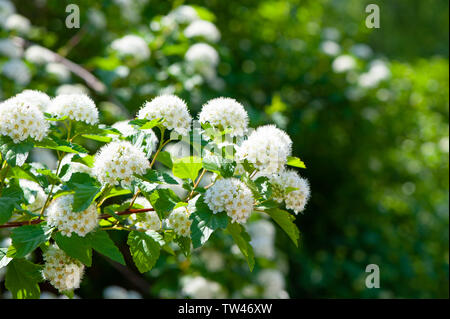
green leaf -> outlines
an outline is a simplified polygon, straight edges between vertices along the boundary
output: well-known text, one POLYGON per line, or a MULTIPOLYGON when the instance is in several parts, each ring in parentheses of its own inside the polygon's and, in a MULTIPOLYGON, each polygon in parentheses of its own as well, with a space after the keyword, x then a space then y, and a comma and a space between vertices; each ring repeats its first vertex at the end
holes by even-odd
POLYGON ((130 190, 126 189, 112 188, 109 193, 104 197, 103 198, 103 199, 107 200, 106 199, 119 196, 127 195, 133 193, 130 190))
POLYGON ((16 228, 12 230, 11 234, 12 242, 16 250, 14 256, 7 256, 9 257, 20 258, 24 257, 30 253, 43 243, 49 240, 51 236, 52 229, 48 227, 41 224, 42 225, 27 225, 16 228))
POLYGON ((36 172, 37 173, 41 175, 46 177, 49 183, 54 184, 60 184, 61 182, 60 178, 54 173, 51 170, 47 169, 37 169, 36 172))
POLYGON ((159 243, 155 241, 152 237, 142 232, 137 231, 133 231, 129 233, 127 243, 130 248, 130 252, 134 262, 139 271, 142 273, 146 272, 152 269, 159 257, 160 253, 160 247, 159 243))
POLYGON ((253 270, 255 263, 254 254, 253 249, 250 243, 250 237, 245 230, 243 226, 237 223, 229 223, 227 229, 231 235, 234 241, 239 248, 246 260, 248 264, 250 271, 254 271, 253 270))
POLYGON ((297 157, 288 156, 287 161, 287 165, 300 168, 306 168, 306 167, 303 161, 302 161, 297 157))
POLYGON ((299 231, 297 227, 294 222, 295 221, 295 217, 286 211, 281 209, 276 208, 266 211, 272 218, 286 233, 291 239, 298 248, 299 232, 299 231))
POLYGON ((78 173, 72 174, 70 180, 66 183, 65 190, 74 191, 74 200, 72 206, 73 212, 80 212, 86 210, 92 203, 100 194, 102 189, 99 183, 92 177, 89 174, 76 172, 78 173))
POLYGON ((184 179, 191 179, 193 182, 197 178, 199 170, 202 168, 202 162, 200 157, 194 157, 190 156, 192 157, 187 157, 181 158, 177 160, 173 163, 172 171, 175 176, 184 179))
POLYGON ((165 151, 161 151, 157 156, 156 160, 158 161, 167 167, 171 169, 173 168, 173 163, 170 152, 165 151))
POLYGON ((97 135, 93 134, 82 134, 81 136, 85 138, 97 141, 102 142, 108 143, 112 141, 112 138, 108 136, 97 135))
POLYGON ((132 125, 138 126, 138 128, 142 130, 151 129, 157 126, 163 122, 163 120, 159 119, 148 120, 146 119, 137 119, 129 122, 128 123, 132 125))
POLYGON ((40 289, 38 283, 43 281, 41 273, 41 267, 28 261, 24 259, 14 259, 8 264, 5 280, 5 287, 11 292, 14 299, 38 299, 40 295, 40 289))
POLYGON ((214 155, 208 155, 203 158, 202 161, 203 168, 217 173, 224 177, 232 177, 234 174, 236 163, 228 159, 214 155))
POLYGON ((12 259, 13 258, 7 257, 8 248, 0 248, 0 268, 6 267, 12 259))
POLYGON ((191 236, 194 249, 200 247, 204 245, 214 231, 220 228, 226 229, 228 222, 228 218, 225 212, 214 214, 209 208, 203 201, 202 199, 198 199, 196 203, 196 211, 189 216, 192 221, 191 228, 191 236))
POLYGON ((77 154, 72 157, 72 162, 75 162, 83 164, 91 168, 94 166, 95 156, 93 155, 89 155, 77 154))
POLYGON ((157 213, 163 218, 166 218, 165 214, 171 212, 177 204, 177 203, 181 201, 179 197, 170 189, 158 189, 153 191, 148 199, 157 213))
POLYGON ((99 230, 95 232, 88 235, 91 242, 90 243, 93 249, 98 252, 123 265, 125 265, 125 261, 122 254, 115 244, 109 236, 106 231, 99 230))
POLYGON ((165 183, 169 184, 176 185, 179 183, 169 175, 169 174, 155 170, 150 169, 144 174, 146 175, 134 175, 145 181, 152 183, 158 183, 160 184, 165 183))
POLYGON ((42 148, 51 149, 63 152, 70 153, 77 153, 75 154, 84 153, 88 153, 88 151, 83 147, 77 144, 60 139, 58 137, 54 136, 50 136, 49 138, 46 138, 39 142, 35 142, 35 146, 39 148, 42 148))
POLYGON ((177 236, 174 240, 178 245, 183 253, 186 257, 190 256, 191 250, 191 239, 188 237, 181 236, 177 236))
POLYGON ((15 144, 12 139, 7 136, 0 136, 0 151, 2 158, 6 160, 9 165, 13 167, 18 166, 22 166, 25 162, 27 158, 29 153, 33 147, 33 143, 28 140, 15 144))
POLYGON ((8 187, 4 189, 0 196, 0 224, 4 224, 6 222, 10 219, 15 208, 20 208, 19 204, 24 201, 24 195, 22 190, 16 180, 16 183, 11 183, 8 187))
POLYGON ((66 252, 66 254, 73 258, 77 259, 87 266, 91 267, 92 261, 92 249, 91 244, 89 238, 85 237, 81 237, 74 233, 72 233, 70 237, 65 236, 58 232, 53 234, 53 238, 59 247, 66 252))

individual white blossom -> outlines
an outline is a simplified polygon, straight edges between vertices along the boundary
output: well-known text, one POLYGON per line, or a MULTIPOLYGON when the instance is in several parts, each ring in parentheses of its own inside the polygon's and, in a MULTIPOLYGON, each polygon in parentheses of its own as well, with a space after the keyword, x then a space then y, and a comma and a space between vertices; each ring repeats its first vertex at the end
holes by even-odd
POLYGON ((252 213, 254 200, 253 196, 249 188, 241 181, 235 178, 227 178, 223 179, 220 179, 211 187, 206 191, 204 199, 205 202, 213 212, 215 214, 223 211, 227 213, 228 216, 232 218, 232 222, 245 223, 252 213))
POLYGON ((273 186, 273 196, 276 201, 280 202, 284 201, 287 209, 291 209, 297 214, 303 211, 309 199, 310 195, 310 189, 308 181, 305 179, 300 177, 297 172, 291 170, 287 170, 271 177, 270 181, 273 186))
POLYGON ((19 14, 10 14, 4 23, 4 27, 8 30, 13 31, 15 31, 22 34, 28 34, 31 28, 31 25, 29 20, 25 17, 19 14))
POLYGON ((348 55, 341 55, 335 59, 332 64, 332 67, 335 73, 341 73, 349 71, 355 68, 356 66, 356 61, 352 56, 348 55))
POLYGON ((137 292, 133 290, 127 290, 123 288, 118 286, 113 285, 105 288, 103 292, 103 295, 105 299, 142 299, 142 295, 137 292))
POLYGON ((199 19, 199 17, 196 10, 192 7, 188 5, 181 5, 170 12, 168 16, 173 19, 178 23, 183 24, 189 23, 197 19, 199 19))
POLYGON ((73 232, 82 237, 95 229, 98 224, 98 216, 95 203, 91 204, 87 209, 81 212, 73 212, 72 206, 75 197, 71 194, 58 197, 52 202, 46 210, 47 222, 49 226, 57 227, 63 236, 71 237, 73 232))
POLYGON ((69 181, 73 173, 85 173, 90 175, 94 175, 93 174, 92 168, 88 166, 78 162, 72 162, 72 160, 75 155, 74 153, 71 153, 64 156, 61 161, 61 167, 62 169, 65 165, 69 165, 67 171, 61 179, 63 181, 69 181))
POLYGON ((181 135, 187 135, 190 129, 192 118, 188 110, 186 103, 181 99, 174 95, 162 95, 157 97, 156 97, 149 102, 147 101, 140 110, 137 117, 140 119, 154 120, 152 119, 164 119, 162 125, 169 129, 173 130, 181 135))
POLYGON ((129 56, 133 57, 136 61, 144 61, 150 57, 150 50, 145 40, 139 36, 135 35, 127 35, 123 37, 115 40, 111 44, 111 48, 119 54, 119 55, 124 57, 129 56))
POLYGON ((217 299, 225 298, 226 294, 223 288, 219 283, 212 281, 200 276, 186 276, 181 278, 182 294, 194 299, 217 299))
POLYGON ((34 212, 40 209, 44 206, 47 197, 41 186, 35 182, 29 180, 19 179, 19 184, 22 189, 27 196, 27 200, 29 203, 27 207, 29 211, 34 212))
POLYGON ((184 31, 184 34, 187 38, 202 37, 211 42, 215 42, 219 41, 221 36, 219 31, 216 26, 212 23, 208 21, 202 20, 196 20, 191 23, 188 26, 184 31))
POLYGON ((227 133, 233 136, 242 136, 247 131, 248 119, 248 115, 241 103, 231 98, 219 97, 221 98, 216 98, 209 101, 203 105, 199 118, 201 123, 210 123, 213 127, 217 127, 221 130, 227 130, 227 133))
POLYGON ((167 220, 168 227, 174 230, 176 234, 180 236, 189 237, 190 235, 190 227, 192 223, 193 222, 189 219, 190 213, 190 212, 187 207, 183 206, 182 206, 173 210, 170 214, 167 220))
POLYGON ((251 133, 247 140, 244 141, 238 150, 238 157, 242 160, 246 159, 256 167, 261 173, 270 174, 276 173, 283 170, 287 161, 287 157, 291 155, 292 147, 292 142, 289 136, 283 131, 277 128, 273 125, 266 125, 257 128, 256 130, 251 133))
MULTIPOLYGON (((147 230, 152 230, 157 231, 161 229, 161 221, 156 211, 150 211, 145 213, 133 214, 129 215, 128 221, 138 229, 147 230)), ((137 197, 134 203, 139 205, 145 208, 152 208, 152 206, 146 198, 141 196, 142 197, 137 197)))
POLYGON ((33 45, 29 47, 28 47, 25 52, 25 59, 29 61, 30 62, 41 65, 49 63, 54 61, 54 56, 52 52, 46 48, 43 47, 38 45, 33 45))
POLYGON ((61 292, 70 291, 79 288, 81 280, 83 276, 84 266, 80 261, 68 256, 65 252, 55 245, 48 248, 43 254, 43 256, 45 263, 42 271, 43 277, 47 280, 56 288, 61 292))
POLYGON ((6 135, 13 139, 14 143, 18 143, 30 137, 40 142, 47 134, 49 129, 49 123, 45 119, 43 114, 37 106, 26 103, 18 99, 12 98, 0 104, 0 135, 6 135))
POLYGON ((255 256, 269 259, 273 259, 275 256, 275 248, 274 244, 275 238, 275 229, 274 224, 267 220, 262 219, 249 224, 248 229, 251 239, 250 243, 254 250, 255 256))
POLYGON ((11 59, 3 65, 1 70, 4 76, 12 80, 18 84, 22 85, 26 85, 30 82, 31 78, 31 74, 29 69, 27 65, 23 61, 19 59, 11 59))
POLYGON ((99 150, 95 157, 93 172, 99 181, 104 184, 117 185, 121 184, 128 187, 130 186, 133 179, 133 174, 145 174, 150 165, 143 151, 139 149, 127 141, 118 141, 106 144, 99 150))
POLYGON ((23 52, 22 48, 13 41, 9 39, 5 38, 6 39, 0 39, 0 55, 2 55, 6 56, 10 58, 19 58, 22 56, 23 52))
POLYGON ((50 104, 51 101, 49 96, 45 93, 37 90, 25 90, 20 93, 16 95, 13 99, 16 99, 21 102, 28 105, 34 105, 38 107, 42 112, 46 112, 47 109, 50 104))
POLYGON ((197 68, 206 67, 216 67, 219 62, 219 55, 213 47, 208 44, 204 43, 196 43, 190 47, 187 51, 185 55, 185 59, 186 61, 194 64, 197 68))
POLYGON ((257 279, 258 283, 262 286, 264 290, 263 294, 263 298, 276 299, 285 299, 290 297, 285 290, 285 280, 283 274, 279 270, 273 269, 264 269, 258 274, 257 279))
POLYGON ((82 94, 62 94, 64 95, 59 95, 54 98, 49 107, 47 111, 58 118, 62 118, 66 116, 71 120, 80 121, 93 125, 98 123, 99 117, 98 110, 93 100, 86 95, 82 94))

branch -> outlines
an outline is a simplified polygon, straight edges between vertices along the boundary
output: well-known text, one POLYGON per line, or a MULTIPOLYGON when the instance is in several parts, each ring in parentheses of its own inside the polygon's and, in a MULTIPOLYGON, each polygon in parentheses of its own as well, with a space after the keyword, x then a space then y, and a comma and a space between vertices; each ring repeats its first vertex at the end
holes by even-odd
MULTIPOLYGON (((39 223, 46 221, 40 218, 28 221, 16 222, 12 222, 1 225, 0 224, 0 229, 4 228, 8 228, 19 227, 25 225, 30 225, 41 224, 39 223)), ((118 212, 116 212, 116 215, 129 215, 134 214, 145 213, 150 211, 154 211, 154 208, 146 208, 142 209, 128 209, 124 211, 118 212)), ((112 217, 114 217, 108 214, 101 214, 98 219, 107 219, 112 217)))

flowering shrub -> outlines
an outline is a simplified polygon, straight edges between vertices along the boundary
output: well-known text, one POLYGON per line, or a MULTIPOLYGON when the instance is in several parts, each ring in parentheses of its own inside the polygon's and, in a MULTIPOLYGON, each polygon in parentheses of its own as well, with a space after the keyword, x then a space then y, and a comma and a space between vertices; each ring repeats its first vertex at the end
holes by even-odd
POLYGON ((271 217, 297 245, 299 233, 294 221, 294 215, 304 210, 310 191, 307 181, 285 166, 306 168, 299 158, 291 156, 291 140, 286 133, 272 125, 259 127, 246 138, 243 132, 250 132, 247 113, 241 104, 231 98, 217 98, 206 103, 200 115, 200 121, 192 121, 186 102, 173 95, 161 95, 145 103, 135 119, 110 126, 98 123, 98 111, 93 101, 84 94, 64 94, 51 99, 43 93, 27 91, 0 103, 0 151, 1 155, 0 186, 0 228, 11 228, 12 245, 0 250, 0 267, 7 267, 5 285, 15 298, 37 298, 40 292, 38 283, 46 279, 62 293, 71 296, 82 280, 84 268, 92 265, 92 249, 121 264, 126 264, 122 254, 108 234, 109 231, 120 230, 128 232, 127 244, 135 265, 142 274, 152 269, 162 253, 176 254, 171 247, 174 243, 185 256, 189 256, 193 249, 201 249, 213 232, 230 235, 247 262, 251 271, 255 265, 255 253, 245 224, 253 214, 263 214, 271 217), (57 153, 56 169, 52 170, 41 163, 27 162, 29 152, 35 148, 48 149, 57 153), (189 155, 177 159, 164 149, 168 142, 183 141, 189 145, 189 155), (88 150, 82 145, 89 139, 104 144, 96 153, 88 150), (26 258, 34 251, 43 254, 43 264, 33 263, 26 258), (178 186, 187 191, 187 196, 181 197, 172 189, 178 186), (203 178, 210 180, 207 185, 201 184, 203 178))

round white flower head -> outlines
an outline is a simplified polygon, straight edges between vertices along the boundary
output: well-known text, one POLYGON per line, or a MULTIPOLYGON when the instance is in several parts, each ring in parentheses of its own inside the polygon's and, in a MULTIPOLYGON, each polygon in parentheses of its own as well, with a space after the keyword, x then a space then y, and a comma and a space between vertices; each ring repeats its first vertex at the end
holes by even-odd
POLYGON ((228 133, 232 136, 242 136, 246 132, 248 123, 248 116, 243 106, 235 100, 231 98, 219 97, 221 98, 216 98, 209 101, 203 105, 199 118, 201 123, 209 122, 212 126, 222 130, 229 129, 228 133))
POLYGON ((348 55, 341 55, 334 60, 332 66, 333 70, 337 73, 341 73, 346 72, 355 68, 356 66, 356 61, 352 56, 348 55))
POLYGON ((81 280, 83 276, 84 266, 80 261, 68 256, 65 252, 55 245, 48 248, 43 254, 45 263, 42 272, 44 278, 49 281, 56 288, 61 292, 73 290, 79 288, 81 280))
POLYGON ((101 183, 106 184, 115 185, 122 184, 122 186, 130 186, 133 179, 133 174, 144 174, 150 166, 148 161, 143 151, 126 141, 110 142, 103 146, 96 155, 93 170, 94 174, 101 183))
POLYGON ((31 78, 31 74, 29 69, 27 65, 23 61, 19 59, 11 59, 4 64, 1 70, 4 76, 12 80, 18 84, 22 85, 26 85, 30 82, 31 78))
POLYGON ((226 294, 223 288, 218 282, 212 281, 200 276, 186 276, 181 278, 182 293, 187 296, 194 299, 217 299, 226 298, 226 294))
MULTIPOLYGON (((148 230, 152 230, 157 231, 161 229, 161 221, 158 215, 155 211, 144 212, 146 213, 132 214, 128 216, 128 221, 138 229, 148 230)), ((145 208, 152 208, 152 206, 148 200, 144 197, 137 197, 134 203, 139 205, 145 208)))
POLYGON ((173 19, 178 23, 182 24, 189 23, 197 19, 199 19, 199 17, 196 10, 192 7, 188 5, 182 5, 170 12, 168 16, 173 19))
POLYGON ((216 50, 211 46, 205 43, 196 43, 189 48, 185 55, 185 60, 192 63, 198 67, 205 65, 211 67, 216 67, 219 62, 219 56, 216 50))
POLYGON ((25 90, 15 96, 14 99, 16 99, 19 101, 29 105, 34 105, 38 107, 42 112, 45 112, 51 101, 49 96, 45 93, 40 91, 34 90, 25 90))
POLYGON ((29 211, 34 212, 40 209, 44 206, 47 197, 41 186, 35 182, 23 179, 19 179, 19 184, 26 196, 29 203, 27 207, 29 211))
POLYGON ((7 39, 0 39, 0 55, 4 55, 10 58, 20 58, 22 55, 22 48, 13 41, 9 39, 5 38, 7 39))
POLYGON ((54 56, 52 52, 46 48, 43 47, 38 45, 33 45, 29 47, 28 47, 25 52, 25 59, 33 63, 38 64, 46 64, 54 61, 54 56))
POLYGON ((215 214, 224 211, 226 212, 228 216, 232 218, 232 222, 245 223, 252 213, 254 200, 253 196, 249 188, 241 181, 235 178, 224 178, 226 179, 221 179, 215 182, 215 184, 206 191, 204 199, 205 202, 213 212, 215 214))
POLYGON ((4 22, 4 26, 7 30, 11 30, 19 32, 17 33, 25 34, 29 33, 31 26, 30 21, 25 17, 21 15, 17 14, 12 14, 7 18, 5 24, 4 22))
POLYGON ((14 143, 18 143, 30 137, 40 142, 47 134, 49 129, 49 124, 45 119, 43 114, 37 106, 28 104, 23 101, 13 98, 0 104, 0 135, 6 135, 13 139, 14 143))
POLYGON ((216 26, 212 23, 208 21, 202 20, 195 20, 184 30, 184 34, 187 38, 202 37, 209 41, 214 42, 219 41, 221 36, 219 31, 216 26))
POLYGON ((82 121, 88 124, 97 124, 99 120, 99 116, 97 108, 93 100, 86 95, 82 94, 63 94, 55 97, 52 101, 49 107, 48 112, 59 118, 67 116, 69 119, 77 121, 82 121))
POLYGON ((189 237, 190 235, 190 227, 192 223, 193 222, 189 219, 190 213, 190 212, 187 207, 183 206, 177 208, 172 211, 167 220, 168 227, 173 229, 179 236, 189 237))
POLYGON ((82 237, 95 229, 98 224, 98 216, 95 203, 91 204, 87 209, 81 212, 73 212, 72 207, 74 197, 70 194, 68 195, 64 195, 55 199, 46 210, 47 222, 49 226, 53 226, 58 228, 64 236, 71 237, 72 233, 73 232, 82 237))
POLYGON ((164 119, 162 125, 169 129, 172 129, 180 135, 185 135, 189 132, 192 119, 191 115, 189 113, 186 103, 181 99, 174 95, 163 95, 156 97, 149 102, 145 103, 138 113, 138 118, 150 120, 157 119, 164 119))
POLYGON ((297 214, 303 211, 309 199, 310 195, 310 189, 308 181, 305 179, 300 177, 297 172, 291 170, 287 170, 271 177, 270 180, 273 187, 273 196, 276 201, 280 202, 284 201, 287 209, 291 209, 297 214))
POLYGON ((283 131, 277 128, 273 125, 267 125, 256 128, 256 130, 251 133, 247 140, 244 141, 238 151, 238 156, 242 160, 246 159, 256 167, 261 173, 270 174, 276 173, 282 171, 287 161, 287 157, 291 155, 292 142, 289 136, 283 131))
POLYGON ((129 56, 133 58, 138 61, 144 61, 150 57, 150 50, 147 44, 144 39, 136 35, 127 35, 123 37, 115 40, 111 44, 111 48, 119 54, 119 56, 125 57, 129 56))
POLYGON ((92 169, 88 166, 81 163, 76 162, 72 162, 72 160, 75 155, 76 154, 72 153, 64 156, 61 161, 61 165, 62 169, 65 165, 69 165, 69 167, 64 175, 61 179, 63 181, 68 181, 74 173, 85 173, 91 175, 93 175, 92 169))

